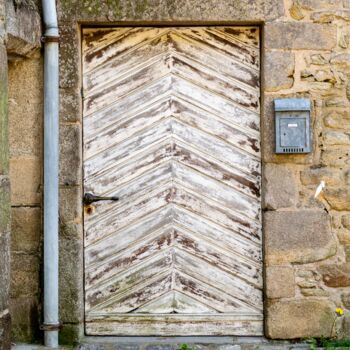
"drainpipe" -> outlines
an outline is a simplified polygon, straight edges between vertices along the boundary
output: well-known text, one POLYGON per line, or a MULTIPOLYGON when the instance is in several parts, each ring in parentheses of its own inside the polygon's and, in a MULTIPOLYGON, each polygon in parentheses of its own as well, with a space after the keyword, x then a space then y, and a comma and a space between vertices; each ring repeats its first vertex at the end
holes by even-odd
POLYGON ((59 248, 58 231, 58 194, 59 184, 58 180, 59 168, 59 70, 58 41, 59 37, 56 8, 55 0, 42 0, 45 31, 43 39, 44 43, 44 323, 42 327, 44 331, 44 338, 45 346, 53 348, 58 348, 59 313, 58 306, 58 252, 59 248))

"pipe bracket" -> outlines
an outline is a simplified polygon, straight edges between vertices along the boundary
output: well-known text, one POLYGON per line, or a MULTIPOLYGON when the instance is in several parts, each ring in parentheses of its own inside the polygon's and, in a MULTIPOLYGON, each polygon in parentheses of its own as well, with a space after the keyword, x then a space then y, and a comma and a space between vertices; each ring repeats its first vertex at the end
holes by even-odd
POLYGON ((62 324, 60 323, 56 324, 44 324, 40 325, 39 329, 45 331, 57 331, 62 329, 62 324))
POLYGON ((60 37, 58 36, 43 36, 42 35, 41 40, 43 43, 56 42, 58 43, 60 41, 60 37))

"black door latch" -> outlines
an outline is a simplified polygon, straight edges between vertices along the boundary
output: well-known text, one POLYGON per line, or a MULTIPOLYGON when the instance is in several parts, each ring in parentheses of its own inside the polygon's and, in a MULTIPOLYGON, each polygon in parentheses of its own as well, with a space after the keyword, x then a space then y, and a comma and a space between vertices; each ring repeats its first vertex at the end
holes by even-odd
POLYGON ((119 199, 118 197, 114 196, 109 197, 97 196, 93 194, 89 193, 85 193, 83 199, 83 201, 84 205, 88 205, 94 202, 107 200, 110 201, 118 201, 119 199))

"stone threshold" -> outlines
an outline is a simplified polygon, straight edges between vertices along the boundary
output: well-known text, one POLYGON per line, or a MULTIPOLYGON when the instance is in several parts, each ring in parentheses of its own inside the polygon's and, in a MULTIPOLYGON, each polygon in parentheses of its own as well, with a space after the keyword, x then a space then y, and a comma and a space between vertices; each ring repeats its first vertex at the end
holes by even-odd
MULTIPOLYGON (((193 342, 183 340, 179 341, 166 339, 160 339, 160 341, 137 341, 134 337, 133 342, 125 342, 108 339, 90 339, 83 341, 78 345, 72 346, 60 346, 57 350, 175 350, 179 348, 181 344, 185 344, 198 350, 310 350, 310 344, 298 343, 293 344, 289 342, 282 341, 284 342, 253 341, 251 342, 247 340, 231 342, 193 342)), ((36 344, 14 344, 11 350, 53 350, 50 348, 36 344)), ((318 350, 322 350, 322 348, 318 348, 318 350)))

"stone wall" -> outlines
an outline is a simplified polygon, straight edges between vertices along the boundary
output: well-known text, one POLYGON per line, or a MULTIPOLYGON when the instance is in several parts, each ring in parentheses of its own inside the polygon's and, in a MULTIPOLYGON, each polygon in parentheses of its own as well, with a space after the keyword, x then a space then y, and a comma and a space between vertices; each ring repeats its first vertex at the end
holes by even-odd
MULTIPOLYGON (((6 99, 8 107, 8 136, 6 140, 6 148, 8 152, 0 152, 10 160, 6 166, 11 183, 11 195, 7 194, 7 211, 1 214, 6 215, 8 222, 7 232, 12 238, 8 242, 8 249, 2 240, 0 246, 1 250, 0 259, 7 258, 6 263, 0 262, 1 269, 7 265, 7 271, 11 271, 11 276, 6 279, 2 278, 0 284, 0 296, 4 289, 8 291, 8 305, 12 321, 12 341, 29 342, 38 338, 40 307, 40 277, 39 273, 41 264, 41 190, 42 146, 41 142, 42 130, 42 76, 43 72, 42 57, 40 49, 41 23, 38 4, 30 0, 16 1, 8 0, 4 3, 6 23, 5 39, 8 61, 5 55, 0 57, 1 64, 6 64, 7 81, 0 73, 0 84, 8 84, 8 95, 6 99), (12 219, 10 224, 10 211, 12 219)), ((10 349, 10 323, 6 322, 7 337, 8 342, 0 347, 2 349, 10 349)), ((5 203, 0 197, 0 204, 5 203)))
POLYGON ((38 335, 40 308, 40 277, 42 242, 41 214, 42 192, 42 130, 43 116, 42 110, 43 92, 42 88, 43 64, 40 51, 36 51, 32 57, 9 63, 9 136, 11 195, 12 216, 11 269, 10 301, 12 320, 12 335, 14 340, 24 342, 33 342, 38 335))
MULTIPOLYGON (((329 336, 334 333, 333 322, 336 306, 349 307, 348 277, 349 239, 350 217, 346 215, 349 207, 349 163, 347 151, 350 137, 347 132, 349 117, 349 38, 350 2, 345 0, 287 0, 271 1, 267 0, 234 2, 225 0, 200 2, 178 1, 110 1, 100 1, 90 0, 83 3, 62 0, 58 2, 61 33, 61 127, 62 131, 61 166, 61 203, 62 247, 70 247, 69 252, 77 257, 82 256, 81 205, 78 200, 81 195, 81 136, 79 35, 77 23, 158 23, 171 25, 179 23, 263 23, 262 121, 263 177, 263 226, 265 239, 266 291, 266 336, 277 339, 300 338, 311 336, 329 336), (274 155, 274 126, 273 99, 279 97, 310 97, 312 104, 313 153, 306 155, 274 155), (326 189, 318 198, 314 198, 315 191, 321 180, 326 181, 326 189)), ((75 269, 70 270, 63 266, 62 282, 65 286, 64 297, 61 307, 62 319, 72 334, 78 335, 83 316, 81 306, 82 260, 77 258, 75 269)), ((346 310, 345 315, 337 321, 340 336, 349 336, 348 329, 350 311, 346 310)), ((62 256, 65 262, 68 253, 62 250, 62 256)))
MULTIPOLYGON (((345 315, 337 320, 336 327, 339 337, 350 337, 350 78, 350 0, 264 0, 248 1, 211 0, 203 2, 179 0, 134 0, 77 1, 59 0, 58 4, 61 39, 60 46, 60 126, 61 130, 60 199, 60 314, 64 326, 61 335, 61 342, 79 341, 83 333, 83 242, 81 192, 82 179, 80 67, 80 36, 78 23, 133 23, 158 23, 172 25, 180 23, 233 24, 245 22, 263 24, 262 54, 263 64, 262 79, 262 91, 263 207, 263 225, 265 241, 265 266, 266 336, 276 339, 328 336, 335 333, 333 322, 336 307, 344 307, 345 315), (312 104, 313 153, 306 155, 274 155, 274 128, 273 99, 281 97, 310 97, 312 104), (315 199, 315 191, 321 180, 325 181, 327 188, 315 199)), ((15 339, 28 341, 37 337, 40 287, 39 278, 41 231, 41 109, 42 58, 35 49, 22 47, 11 52, 11 58, 27 54, 31 57, 10 65, 10 138, 12 194, 12 263, 11 306, 15 339)), ((0 219, 0 232, 8 232, 8 223, 3 227, 0 219)), ((7 166, 1 175, 7 185, 7 166)), ((0 318, 8 304, 0 304, 0 318)), ((18 40, 10 48, 22 42, 18 40)))
POLYGON ((302 338, 310 336, 329 336, 337 331, 340 337, 350 337, 350 307, 349 303, 350 269, 349 258, 350 218, 349 173, 350 157, 350 97, 349 93, 350 83, 350 3, 346 1, 299 0, 286 2, 285 17, 277 23, 268 23, 265 28, 264 103, 263 134, 264 156, 264 173, 263 186, 265 190, 263 205, 265 239, 267 335, 272 338, 302 338), (309 97, 313 104, 312 120, 313 130, 313 152, 309 155, 273 155, 273 126, 272 101, 280 97, 309 97), (345 308, 345 315, 338 319, 334 328, 335 307, 345 308), (322 179, 327 187, 318 197, 314 198, 315 191, 322 179))
POLYGON ((5 28, 5 20, 6 16, 5 9, 5 2, 0 0, 0 277, 0 349, 10 349, 10 328, 11 322, 9 308, 9 288, 10 270, 9 266, 10 252, 10 185, 8 173, 8 130, 7 107, 7 95, 8 91, 7 80, 7 54, 5 44, 6 37, 5 28))

